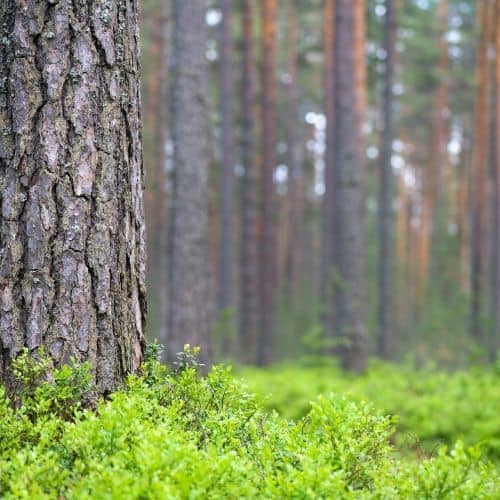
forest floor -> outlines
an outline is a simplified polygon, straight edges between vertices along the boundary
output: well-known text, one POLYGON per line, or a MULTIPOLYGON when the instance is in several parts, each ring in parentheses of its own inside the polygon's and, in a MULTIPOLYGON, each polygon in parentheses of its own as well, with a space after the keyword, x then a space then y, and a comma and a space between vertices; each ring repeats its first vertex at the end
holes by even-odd
POLYGON ((124 387, 87 410, 80 404, 93 392, 89 366, 62 367, 51 380, 38 384, 45 365, 34 365, 26 355, 15 361, 16 375, 21 383, 15 408, 0 386, 0 498, 171 499, 268 498, 409 499, 500 499, 499 438, 500 374, 494 369, 478 369, 454 374, 376 363, 361 377, 344 375, 326 360, 282 365, 264 370, 245 368, 214 367, 207 375, 199 375, 196 358, 188 355, 173 372, 150 356, 139 375, 130 376, 124 387))
POLYGON ((434 367, 416 369, 409 365, 389 364, 373 360, 365 374, 359 376, 346 374, 333 365, 330 359, 311 358, 295 363, 284 363, 268 369, 240 368, 234 371, 247 383, 250 390, 258 394, 263 406, 270 410, 275 410, 284 417, 296 420, 305 416, 310 409, 311 402, 320 394, 346 395, 356 401, 368 401, 380 414, 397 416, 396 433, 394 438, 395 448, 405 455, 430 456, 443 444, 451 446, 460 439, 467 445, 480 445, 484 455, 500 464, 500 365, 491 367, 480 367, 451 372, 438 370, 434 367))

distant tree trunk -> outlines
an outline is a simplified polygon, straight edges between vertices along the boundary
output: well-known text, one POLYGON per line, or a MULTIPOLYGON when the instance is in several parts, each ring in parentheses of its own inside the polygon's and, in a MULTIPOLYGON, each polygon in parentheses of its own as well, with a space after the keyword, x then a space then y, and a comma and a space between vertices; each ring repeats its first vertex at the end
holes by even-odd
POLYGON ((335 81, 335 146, 334 215, 335 229, 334 233, 335 285, 335 332, 341 343, 340 352, 343 365, 346 369, 360 371, 364 368, 366 359, 364 257, 363 214, 364 210, 363 189, 363 159, 360 154, 359 142, 360 136, 358 113, 360 95, 356 90, 355 82, 356 55, 354 40, 354 4, 349 0, 337 0, 336 4, 335 81))
POLYGON ((322 230, 321 251, 320 280, 322 307, 321 320, 325 336, 330 336, 333 329, 333 317, 330 307, 332 302, 333 276, 333 232, 334 224, 333 205, 334 187, 333 183, 334 175, 334 126, 335 117, 334 108, 335 104, 334 95, 334 81, 335 7, 336 0, 325 0, 324 7, 324 31, 323 35, 324 53, 324 104, 327 124, 326 129, 326 142, 324 176, 324 184, 325 188, 322 206, 322 230))
POLYGON ((406 324, 409 312, 410 295, 409 290, 409 263, 407 259, 407 253, 409 237, 409 225, 408 208, 410 202, 408 188, 405 181, 405 171, 401 171, 398 176, 398 193, 397 198, 398 202, 396 216, 396 260, 398 272, 396 277, 398 278, 396 288, 397 290, 396 299, 393 295, 393 303, 395 307, 395 312, 393 316, 393 327, 397 318, 398 329, 402 331, 406 324))
MULTIPOLYGON (((357 101, 357 107, 356 111, 360 122, 360 128, 363 124, 366 110, 367 100, 367 78, 365 54, 366 26, 366 22, 365 18, 366 12, 365 0, 352 0, 354 7, 354 36, 355 66, 355 80, 356 92, 358 96, 357 101)), ((364 149, 363 140, 358 144, 363 151, 364 149)), ((364 154, 364 150, 361 154, 364 154)))
POLYGON ((491 309, 492 323, 490 353, 490 359, 495 360, 497 351, 500 346, 499 342, 500 336, 500 0, 495 0, 494 31, 495 50, 494 71, 494 125, 493 130, 494 134, 493 141, 494 147, 492 195, 492 219, 493 227, 492 250, 492 284, 491 309))
POLYGON ((473 166, 472 183, 473 188, 472 199, 471 256, 471 335, 481 342, 484 334, 481 321, 483 311, 484 289, 484 245, 485 219, 486 215, 485 208, 486 184, 487 178, 488 144, 488 126, 489 120, 488 103, 489 89, 488 52, 491 11, 489 0, 478 3, 478 16, 481 33, 477 51, 476 66, 476 94, 473 157, 472 162, 473 166))
POLYGON ((208 205, 209 201, 208 172, 209 163, 207 91, 208 75, 207 60, 205 56, 207 33, 204 2, 197 0, 174 0, 174 58, 172 98, 172 125, 174 148, 173 194, 169 240, 169 292, 168 359, 173 360, 185 343, 201 346, 203 360, 210 357, 209 333, 212 304, 210 290, 209 267, 210 252, 208 232, 209 228, 208 205))
POLYGON ((0 120, 2 131, 0 138, 0 378, 9 385, 12 381, 11 361, 25 345, 34 356, 43 348, 57 367, 74 357, 77 362, 90 361, 94 380, 103 394, 117 387, 129 372, 137 370, 142 359, 144 344, 145 288, 145 243, 143 205, 143 182, 140 115, 137 1, 94 1, 92 7, 63 0, 56 2, 19 2, 7 0, 0 5, 0 36, 5 42, 0 53, 0 120))
POLYGON ((287 190, 288 200, 288 219, 286 267, 286 281, 290 303, 293 304, 296 297, 298 274, 298 251, 300 246, 299 239, 300 230, 299 223, 300 216, 299 197, 299 185, 301 174, 301 168, 298 149, 299 145, 297 134, 297 127, 299 119, 298 112, 297 61, 297 23, 296 0, 287 0, 287 43, 288 47, 287 70, 289 79, 287 90, 287 106, 288 110, 287 119, 287 152, 288 174, 287 190))
POLYGON ((168 306, 167 293, 167 265, 166 258, 167 254, 166 235, 166 151, 167 129, 167 84, 166 80, 167 72, 167 35, 168 3, 163 0, 160 5, 159 13, 152 20, 151 26, 152 38, 150 51, 153 60, 147 94, 148 100, 148 114, 153 142, 151 150, 152 155, 146 159, 146 219, 148 235, 148 289, 150 300, 153 306, 154 317, 151 321, 151 306, 149 317, 148 330, 165 345, 167 320, 166 310, 168 306))
POLYGON ((266 365, 271 362, 274 348, 274 325, 277 258, 276 249, 276 206, 275 197, 274 174, 276 163, 276 29, 276 20, 277 0, 263 0, 261 10, 262 18, 262 146, 261 205, 261 213, 262 227, 260 237, 259 259, 260 263, 260 332, 257 355, 259 365, 266 365))
POLYGON ((254 128, 255 114, 255 86, 254 79, 255 68, 253 50, 253 5, 252 0, 242 0, 242 30, 243 34, 242 49, 242 137, 241 145, 244 174, 242 180, 241 207, 241 254, 240 258, 241 284, 240 329, 240 344, 242 356, 245 362, 249 363, 254 361, 254 355, 258 322, 258 262, 257 258, 258 250, 257 225, 257 167, 255 159, 255 132, 254 128))
POLYGON ((463 148, 460 154, 459 163, 457 171, 458 179, 457 221, 459 245, 459 278, 461 289, 465 291, 469 290, 470 281, 469 276, 469 264, 470 260, 469 255, 470 240, 469 235, 469 219, 468 214, 470 187, 469 159, 463 148))
POLYGON ((431 123, 429 135, 429 155, 428 170, 424 178, 424 194, 421 245, 419 296, 420 305, 423 306, 427 290, 432 264, 439 256, 436 251, 436 242, 439 237, 437 230, 438 224, 444 215, 444 209, 442 183, 446 172, 448 136, 448 95, 449 91, 448 78, 449 63, 448 58, 448 45, 446 37, 448 30, 448 0, 440 0, 438 5, 439 35, 439 76, 440 80, 431 101, 431 123))
POLYGON ((234 219, 235 208, 234 197, 234 125, 233 120, 234 98, 233 77, 232 73, 233 53, 231 14, 232 9, 230 0, 221 0, 220 5, 222 16, 220 31, 220 89, 219 100, 221 121, 220 142, 221 152, 220 191, 220 226, 219 281, 219 311, 233 310, 235 306, 235 252, 234 219))
POLYGON ((394 5, 393 0, 385 0, 384 39, 383 44, 386 54, 382 101, 383 128, 382 132, 380 156, 380 184, 378 221, 379 241, 379 317, 378 354, 385 359, 390 359, 394 352, 393 296, 394 282, 394 245, 393 238, 394 234, 393 221, 393 174, 391 162, 392 154, 392 144, 394 137, 394 127, 393 122, 394 104, 393 100, 395 36, 396 24, 394 5))

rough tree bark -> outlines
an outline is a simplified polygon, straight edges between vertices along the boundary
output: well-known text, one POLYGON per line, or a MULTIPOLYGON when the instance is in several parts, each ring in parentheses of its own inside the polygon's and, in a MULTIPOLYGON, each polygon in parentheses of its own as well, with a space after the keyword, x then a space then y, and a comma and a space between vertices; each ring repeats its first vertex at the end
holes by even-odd
POLYGON ((354 4, 349 0, 337 0, 336 4, 335 77, 335 140, 334 217, 334 252, 335 272, 334 309, 335 333, 341 343, 339 350, 344 368, 356 371, 363 370, 366 360, 365 303, 363 213, 363 159, 360 154, 359 142, 361 138, 360 123, 357 111, 360 107, 357 101, 360 97, 354 84, 356 73, 356 55, 354 39, 354 4))
POLYGON ((262 225, 260 237, 259 251, 260 321, 260 332, 258 341, 257 360, 259 365, 266 365, 271 363, 274 345, 273 333, 274 325, 277 258, 276 247, 276 206, 275 197, 274 174, 276 163, 276 94, 277 90, 276 73, 276 22, 277 0, 262 0, 262 7, 262 152, 261 195, 260 201, 262 225))
POLYGON ((488 125, 489 121, 488 102, 489 90, 488 51, 491 13, 490 0, 486 0, 477 4, 479 25, 481 32, 480 39, 477 50, 476 67, 476 93, 474 134, 472 158, 472 209, 471 242, 471 312, 470 325, 471 335, 482 342, 484 332, 481 323, 481 317, 483 312, 484 290, 484 237, 486 217, 485 205, 487 174, 488 148, 488 125))
POLYGON ((145 288, 145 262, 142 153, 141 147, 137 7, 135 0, 73 2, 66 0, 55 2, 20 2, 5 0, 0 5, 0 25, 2 45, 0 52, 0 173, 0 378, 9 383, 12 378, 10 367, 12 358, 25 346, 35 355, 42 347, 57 367, 71 359, 91 361, 93 377, 100 391, 105 393, 114 389, 128 373, 136 370, 141 362, 144 344, 145 288))
POLYGON ((258 326, 258 268, 257 205, 257 167, 255 159, 255 134, 254 125, 255 107, 254 103, 255 95, 255 68, 253 50, 253 0, 243 0, 242 25, 243 38, 242 43, 242 135, 241 145, 244 174, 242 180, 241 207, 241 251, 240 260, 241 282, 240 335, 240 342, 243 358, 247 364, 254 361, 254 350, 258 326))
POLYGON ((172 127, 174 146, 174 162, 173 187, 169 241, 169 299, 168 349, 167 358, 172 361, 185 343, 200 346, 202 361, 210 358, 209 332, 212 307, 210 289, 209 270, 208 169, 209 165, 207 87, 208 68, 205 55, 207 35, 204 1, 196 0, 175 0, 174 5, 174 57, 172 98, 172 127))
POLYGON ((393 89, 394 79, 395 32, 396 28, 395 7, 393 0, 386 0, 384 25, 383 44, 386 54, 382 101, 382 116, 383 124, 380 155, 380 184, 378 222, 379 255, 378 270, 379 291, 378 318, 379 326, 378 345, 378 354, 385 359, 390 359, 394 352, 394 320, 393 316, 394 306, 393 301, 394 279, 394 242, 393 191, 394 177, 391 163, 392 153, 392 144, 394 136, 394 125, 393 121, 394 105, 393 89))
POLYGON ((222 311, 235 309, 235 262, 234 211, 234 157, 233 114, 234 94, 232 68, 233 60, 233 47, 231 29, 232 9, 230 0, 221 0, 220 5, 222 16, 220 31, 220 90, 219 101, 221 121, 220 141, 221 153, 220 190, 220 225, 219 272, 219 310, 222 311))

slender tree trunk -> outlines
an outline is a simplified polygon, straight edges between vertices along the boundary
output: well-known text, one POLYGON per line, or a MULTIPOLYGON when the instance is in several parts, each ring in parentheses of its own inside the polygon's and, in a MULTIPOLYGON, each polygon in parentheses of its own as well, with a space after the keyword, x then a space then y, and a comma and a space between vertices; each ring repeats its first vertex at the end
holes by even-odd
POLYGON ((439 257, 436 243, 439 238, 437 231, 438 223, 444 215, 444 208, 442 186, 442 182, 446 171, 448 135, 448 66, 448 44, 446 39, 448 28, 448 0, 440 0, 438 7, 438 14, 440 30, 439 49, 439 67, 440 79, 431 101, 431 123, 429 135, 429 155, 428 168, 423 178, 423 195, 422 218, 421 223, 418 294, 418 304, 420 310, 424 307, 432 264, 439 257))
MULTIPOLYGON (((356 111, 360 122, 360 127, 362 127, 364 121, 367 103, 367 79, 365 51, 366 29, 366 22, 365 18, 366 12, 365 0, 352 0, 354 7, 354 33, 355 69, 355 80, 356 92, 358 96, 357 100, 357 107, 356 111)), ((364 150, 364 140, 359 142, 360 148, 364 150)), ((361 152, 364 156, 364 151, 361 152)))
POLYGON ((336 0, 324 0, 324 23, 323 27, 324 59, 324 104, 327 124, 326 129, 326 140, 324 182, 325 189, 322 206, 322 229, 321 252, 320 280, 322 307, 321 318, 324 334, 331 337, 333 316, 330 307, 332 303, 333 279, 333 234, 334 222, 333 207, 334 187, 333 183, 334 175, 334 143, 335 117, 334 108, 335 104, 334 83, 334 76, 335 14, 335 6, 336 0))
POLYGON ((492 221, 493 227, 492 250, 492 276, 491 307, 492 327, 491 332, 490 355, 490 359, 494 360, 499 347, 500 331, 500 0, 495 0, 494 27, 495 56, 494 65, 494 119, 493 136, 494 151, 492 193, 492 221))
POLYGON ((379 321, 378 354, 385 359, 390 359, 394 352, 394 327, 393 316, 394 306, 393 301, 394 275, 393 208, 393 174, 391 162, 392 154, 392 144, 394 137, 393 112, 394 104, 393 100, 395 36, 396 24, 394 5, 393 0, 386 0, 385 5, 384 40, 383 44, 386 54, 382 101, 383 128, 382 132, 380 158, 380 185, 378 222, 379 240, 379 321))
POLYGON ((203 360, 211 357, 209 337, 212 306, 210 290, 209 263, 210 255, 208 231, 209 227, 208 206, 209 201, 208 172, 209 163, 207 91, 208 66, 205 55, 207 35, 204 2, 197 0, 175 0, 174 5, 174 58, 172 100, 172 126, 174 145, 173 195, 169 241, 169 294, 168 359, 173 360, 185 343, 201 346, 203 360))
POLYGON ((481 32, 476 61, 476 97, 473 154, 473 175, 471 245, 471 335, 481 342, 483 338, 482 318, 484 294, 484 263, 485 209, 486 184, 487 179, 488 143, 488 127, 489 119, 488 104, 489 86, 488 55, 490 20, 491 16, 490 1, 486 0, 477 4, 479 24, 481 32))
POLYGON ((242 81, 241 94, 242 136, 241 145, 244 173, 242 181, 241 204, 241 242, 240 267, 241 279, 240 342, 243 359, 248 363, 253 362, 257 335, 259 315, 258 310, 258 245, 257 222, 257 168, 255 152, 255 68, 253 43, 254 39, 253 6, 251 0, 242 0, 242 81))
POLYGON ((359 119, 357 111, 359 95, 354 84, 357 62, 354 40, 354 4, 348 0, 336 0, 336 23, 335 62, 337 70, 335 74, 335 139, 334 220, 335 224, 334 241, 334 254, 336 274, 335 293, 335 332, 342 344, 340 350, 343 365, 346 369, 360 371, 364 368, 366 359, 364 258, 363 213, 363 162, 358 145, 360 140, 359 119))
POLYGON ((290 302, 293 306, 298 284, 298 250, 300 245, 299 240, 299 222, 300 218, 299 207, 299 184, 301 176, 301 168, 298 149, 299 145, 297 134, 297 126, 299 121, 298 110, 297 63, 297 10, 296 0, 287 0, 287 40, 288 50, 287 71, 289 79, 287 90, 287 105, 288 109, 287 124, 287 147, 288 181, 287 187, 288 203, 288 217, 287 224, 288 228, 287 241, 286 272, 286 281, 290 302))
POLYGON ((235 252, 234 219, 235 208, 234 197, 234 129, 233 116, 234 94, 232 69, 233 59, 233 48, 231 28, 232 9, 230 0, 221 0, 220 5, 222 17, 220 32, 220 90, 219 99, 221 122, 220 145, 222 159, 220 177, 220 226, 219 281, 219 311, 233 310, 235 306, 235 252))
POLYGON ((261 187, 261 209, 262 231, 260 237, 260 315, 260 332, 257 356, 259 365, 266 365, 271 362, 274 348, 274 326, 277 259, 276 248, 276 213, 275 188, 273 179, 276 163, 276 30, 276 20, 277 0, 263 0, 261 9, 262 17, 262 164, 261 187))
POLYGON ((457 171, 458 179, 457 221, 459 245, 459 278, 461 289, 468 292, 470 283, 469 272, 469 265, 470 261, 469 252, 470 243, 469 232, 468 215, 470 184, 469 159, 463 148, 460 154, 459 163, 457 171))
POLYGON ((83 4, 60 0, 56 2, 30 2, 21 7, 18 2, 7 0, 0 5, 0 38, 9 41, 0 52, 0 120, 2 132, 0 142, 0 379, 12 383, 11 361, 25 345, 33 355, 43 348, 57 367, 72 360, 91 362, 94 379, 100 391, 106 393, 122 382, 127 373, 137 370, 142 358, 144 342, 145 288, 145 258, 142 153, 141 147, 137 10, 137 1, 94 1, 83 4))
POLYGON ((393 327, 397 320, 398 330, 403 330, 406 325, 409 311, 409 279, 407 253, 409 229, 408 224, 408 217, 409 195, 405 180, 405 171, 403 170, 398 177, 398 205, 396 223, 396 248, 397 278, 396 290, 397 288, 396 300, 392 299, 395 304, 395 316, 393 320, 393 327))
POLYGON ((159 339, 161 343, 166 344, 166 332, 167 318, 166 311, 168 306, 167 293, 167 265, 166 258, 167 254, 166 235, 166 151, 167 129, 167 84, 166 80, 167 72, 167 33, 168 5, 167 1, 161 1, 158 14, 153 19, 151 29, 152 33, 151 54, 153 61, 148 88, 148 120, 153 141, 150 158, 146 158, 146 219, 148 234, 148 281, 149 303, 153 305, 154 316, 151 320, 151 307, 149 318, 149 333, 159 339))
POLYGON ((255 116, 255 70, 253 40, 253 0, 242 0, 242 31, 243 35, 242 48, 242 107, 241 111, 242 119, 242 136, 241 146, 244 171, 242 182, 241 205, 241 250, 240 261, 241 283, 240 338, 241 353, 245 362, 249 363, 254 361, 254 354, 258 324, 258 270, 257 205, 257 168, 255 156, 255 132, 254 128, 255 116))

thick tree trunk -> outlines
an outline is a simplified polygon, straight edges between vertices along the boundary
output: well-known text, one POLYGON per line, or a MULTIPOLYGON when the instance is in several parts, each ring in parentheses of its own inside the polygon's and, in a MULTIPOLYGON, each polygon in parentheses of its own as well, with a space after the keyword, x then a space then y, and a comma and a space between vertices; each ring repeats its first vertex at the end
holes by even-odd
POLYGON ((253 9, 252 0, 243 0, 242 27, 243 36, 242 59, 242 139, 241 147, 244 172, 242 183, 241 206, 241 254, 240 258, 241 286, 240 335, 240 343, 242 355, 246 363, 254 362, 254 350, 258 325, 258 263, 257 259, 258 249, 257 226, 257 201, 256 197, 257 167, 255 159, 255 133, 254 126, 255 108, 254 101, 255 97, 254 80, 255 68, 253 50, 253 9))
POLYGON ((335 0, 325 0, 324 7, 324 28, 323 38, 324 48, 324 102, 327 125, 326 126, 326 142, 324 176, 324 184, 325 188, 322 205, 322 226, 320 280, 322 307, 321 320, 325 336, 330 338, 333 328, 332 320, 333 316, 330 309, 332 303, 333 275, 333 230, 334 226, 333 205, 334 188, 333 184, 334 174, 334 122, 335 118, 334 107, 334 56, 335 0))
POLYGON ((490 359, 495 360, 497 351, 500 346, 500 237, 500 0, 495 1, 494 31, 495 51, 494 74, 494 99, 495 97, 493 137, 494 150, 492 194, 492 221, 493 227, 492 250, 492 278, 491 311, 492 323, 490 349, 490 359))
POLYGON ((334 254, 336 274, 335 281, 335 332, 341 343, 340 352, 343 365, 346 369, 360 371, 364 368, 366 357, 364 257, 363 214, 364 210, 363 193, 363 160, 360 156, 359 142, 360 138, 359 121, 357 112, 359 95, 356 91, 355 80, 356 54, 354 40, 354 4, 349 0, 336 0, 336 25, 335 62, 337 70, 335 74, 335 138, 334 221, 335 225, 334 240, 334 254))
POLYGON ((378 352, 382 358, 389 359, 393 356, 394 350, 393 292, 394 286, 394 245, 393 238, 394 234, 393 221, 393 174, 391 162, 392 154, 392 144, 394 137, 393 115, 394 101, 393 97, 395 37, 396 23, 394 5, 393 0, 386 0, 385 5, 384 39, 383 44, 386 54, 382 101, 383 128, 382 132, 380 158, 380 184, 378 221, 379 253, 378 275, 379 283, 379 311, 378 319, 379 323, 378 352))
POLYGON ((262 141, 261 209, 262 227, 260 237, 259 259, 260 263, 260 331, 257 356, 259 365, 266 365, 271 362, 274 346, 274 324, 277 259, 276 246, 276 208, 274 178, 274 173, 276 165, 276 55, 276 22, 277 0, 263 0, 262 5, 262 141))
POLYGON ((219 100, 221 120, 220 142, 221 150, 220 193, 220 222, 221 228, 220 232, 219 273, 219 311, 233 310, 235 306, 235 252, 234 219, 235 206, 234 199, 234 160, 233 113, 234 95, 232 70, 233 58, 233 47, 231 29, 232 9, 230 0, 221 0, 222 21, 220 31, 220 91, 219 100))
POLYGON ((209 343, 210 317, 212 312, 209 273, 209 222, 208 205, 209 201, 208 170, 209 164, 207 90, 208 67, 205 55, 207 35, 204 1, 196 0, 176 0, 174 4, 174 58, 172 98, 172 126, 174 145, 174 166, 170 232, 169 237, 169 314, 167 356, 169 360, 175 359, 176 353, 182 351, 184 343, 200 346, 202 359, 207 360, 211 356, 209 343))
POLYGON ((486 215, 485 209, 488 151, 488 126, 489 120, 488 103, 489 90, 488 51, 491 13, 490 0, 486 0, 477 4, 479 24, 481 32, 477 53, 476 66, 476 94, 473 157, 472 162, 473 166, 472 183, 473 187, 472 202, 471 251, 471 335, 481 342, 483 338, 482 318, 484 297, 484 253, 485 247, 484 243, 486 215))
POLYGON ((57 366, 75 360, 91 362, 95 381, 101 393, 114 389, 128 373, 137 370, 141 361, 144 343, 145 285, 145 262, 142 154, 141 148, 137 8, 135 0, 74 2, 68 1, 23 3, 6 0, 0 5, 0 28, 3 47, 0 53, 0 194, 1 200, 0 243, 0 378, 10 383, 10 361, 25 345, 32 354, 43 348, 57 366))

